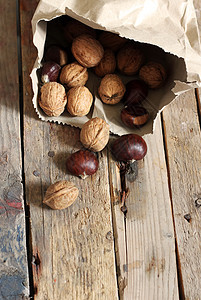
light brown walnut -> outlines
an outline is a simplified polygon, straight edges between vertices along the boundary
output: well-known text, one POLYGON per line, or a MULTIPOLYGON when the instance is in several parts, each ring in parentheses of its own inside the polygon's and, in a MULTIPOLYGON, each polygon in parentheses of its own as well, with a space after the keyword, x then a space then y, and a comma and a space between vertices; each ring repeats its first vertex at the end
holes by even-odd
POLYGON ((98 65, 102 58, 104 53, 104 50, 101 44, 94 38, 89 35, 83 34, 74 39, 72 45, 72 52, 76 60, 83 66, 89 68, 98 65))
POLYGON ((127 43, 122 49, 121 48, 117 54, 117 66, 120 71, 124 74, 129 76, 134 75, 138 72, 144 61, 144 55, 142 51, 136 45, 132 43, 127 43))
POLYGON ((71 182, 65 180, 61 180, 49 186, 47 190, 44 198, 43 203, 47 205, 53 209, 56 210, 64 209, 70 206, 77 198, 79 194, 79 191, 77 187, 71 182))
POLYGON ((108 48, 115 52, 119 50, 126 42, 126 39, 121 37, 117 34, 105 31, 103 31, 100 35, 98 41, 102 44, 104 48, 108 48))
POLYGON ((83 86, 79 86, 70 89, 67 94, 67 109, 70 114, 74 116, 84 116, 88 114, 90 110, 91 106, 93 102, 93 97, 91 93, 87 87, 83 86))
POLYGON ((160 88, 165 82, 167 75, 166 71, 163 65, 157 62, 149 62, 146 64, 140 69, 139 76, 149 87, 153 89, 160 88))
POLYGON ((70 88, 78 86, 84 86, 88 79, 88 72, 86 67, 84 67, 77 62, 73 62, 73 63, 67 65, 62 68, 60 76, 60 82, 66 86, 68 88, 70 88))
POLYGON ((106 74, 101 81, 98 91, 101 99, 104 103, 113 105, 118 103, 122 99, 124 95, 126 90, 125 86, 119 76, 115 74, 106 74))
POLYGON ((84 147, 90 149, 95 152, 103 150, 103 149, 107 144, 109 140, 109 126, 103 119, 96 117, 91 119, 83 125, 83 126, 80 133, 80 140, 84 147))
POLYGON ((45 84, 44 84, 41 89, 41 94, 39 100, 39 105, 48 116, 58 116, 62 114, 65 108, 65 106, 67 102, 67 98, 66 94, 65 89, 62 85, 56 82, 50 82, 45 84))
POLYGON ((114 73, 116 66, 116 61, 115 56, 113 51, 109 49, 106 49, 104 53, 104 55, 100 62, 94 69, 95 72, 97 76, 102 77, 108 74, 114 73))

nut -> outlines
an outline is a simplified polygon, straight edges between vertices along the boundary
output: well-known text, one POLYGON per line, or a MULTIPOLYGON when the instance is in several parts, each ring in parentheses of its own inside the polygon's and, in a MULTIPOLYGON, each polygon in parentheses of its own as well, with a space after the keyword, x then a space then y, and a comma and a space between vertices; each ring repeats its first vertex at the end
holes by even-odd
POLYGON ((67 94, 67 109, 70 114, 74 116, 84 116, 88 114, 90 110, 91 106, 93 102, 93 97, 87 87, 83 86, 79 86, 70 89, 67 94))
POLYGON ((88 73, 87 68, 86 68, 82 66, 78 63, 77 62, 73 62, 73 63, 67 65, 62 68, 60 76, 60 82, 65 85, 66 85, 67 88, 70 88, 78 86, 84 86, 88 79, 88 73))
POLYGON ((39 100, 39 105, 48 116, 58 116, 62 114, 63 112, 67 101, 67 97, 65 92, 65 88, 60 84, 56 82, 51 82, 44 84, 41 89, 41 94, 39 100))
POLYGON ((59 76, 59 75, 61 68, 58 64, 52 61, 48 61, 44 63, 41 72, 41 79, 42 83, 52 82, 56 82, 59 76))
POLYGON ((45 61, 53 61, 60 65, 61 66, 65 66, 63 65, 67 64, 68 59, 66 51, 59 46, 55 45, 53 45, 49 47, 45 53, 44 58, 45 61))
POLYGON ((97 151, 101 151, 107 144, 109 140, 109 126, 103 119, 96 117, 95 117, 86 122, 83 126, 80 133, 80 140, 84 147, 96 152, 97 151))
POLYGON ((135 105, 140 103, 147 97, 148 93, 148 86, 144 81, 137 79, 136 79, 129 81, 126 85, 126 91, 122 100, 123 100, 125 106, 135 105))
POLYGON ((166 79, 167 76, 166 71, 163 65, 159 63, 155 62, 149 62, 141 68, 139 73, 139 77, 146 82, 149 87, 153 89, 155 89, 161 87, 164 83, 166 79))
POLYGON ((129 106, 126 108, 122 109, 121 114, 121 119, 124 124, 128 127, 130 128, 134 128, 136 127, 138 128, 142 126, 147 122, 149 118, 149 114, 147 110, 143 107, 137 106, 129 106))
POLYGON ((98 91, 101 99, 104 103, 114 105, 112 104, 117 104, 123 97, 126 90, 125 86, 119 76, 115 74, 107 74, 101 81, 98 91))
POLYGON ((94 38, 89 35, 83 34, 74 39, 72 45, 72 52, 76 60, 83 66, 89 68, 98 65, 101 60, 103 56, 104 52, 102 45, 94 38))
POLYGON ((64 209, 70 206, 77 198, 79 194, 79 191, 77 187, 71 182, 65 180, 61 180, 49 186, 46 192, 43 202, 44 203, 53 209, 56 210, 64 209))
POLYGON ((115 56, 113 51, 109 49, 106 49, 104 53, 103 57, 100 62, 94 69, 94 70, 96 74, 97 75, 101 77, 106 76, 104 75, 109 74, 114 73, 116 66, 116 61, 115 56))
POLYGON ((114 51, 115 52, 119 50, 126 42, 126 39, 121 37, 118 35, 117 34, 105 31, 104 31, 100 34, 99 38, 99 42, 103 45, 104 48, 108 48, 114 51))
POLYGON ((120 49, 117 55, 117 64, 118 68, 123 74, 128 75, 135 75, 139 70, 144 61, 144 56, 141 50, 135 46, 136 45, 132 43, 128 43, 121 49, 120 49))
POLYGON ((78 36, 82 34, 87 34, 95 38, 96 36, 96 31, 92 28, 74 19, 70 19, 72 20, 69 20, 64 28, 64 36, 67 41, 67 42, 72 43, 73 40, 78 36))
POLYGON ((83 180, 84 179, 90 175, 92 175, 97 171, 98 167, 99 164, 95 154, 87 150, 80 150, 70 155, 66 162, 67 170, 72 174, 76 176, 80 176, 83 180))

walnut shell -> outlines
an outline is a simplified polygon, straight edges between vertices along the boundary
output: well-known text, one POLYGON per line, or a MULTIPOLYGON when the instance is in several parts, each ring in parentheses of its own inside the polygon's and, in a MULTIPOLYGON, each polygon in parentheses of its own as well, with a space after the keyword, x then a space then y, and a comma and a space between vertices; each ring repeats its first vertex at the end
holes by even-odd
POLYGON ((88 114, 90 110, 91 106, 93 102, 93 97, 91 93, 86 86, 79 86, 70 89, 67 94, 67 109, 70 114, 74 116, 84 116, 88 114))
POLYGON ((116 66, 116 61, 115 56, 113 51, 109 49, 106 49, 104 53, 103 57, 100 62, 94 69, 94 70, 96 74, 97 75, 101 77, 106 76, 104 75, 109 74, 114 73, 116 66))
POLYGON ((121 37, 118 35, 117 34, 105 31, 103 31, 100 35, 98 40, 102 45, 104 48, 108 48, 114 51, 115 52, 119 50, 126 42, 126 39, 121 37))
POLYGON ((57 210, 64 209, 70 206, 77 198, 79 194, 79 191, 77 187, 71 182, 65 180, 61 180, 49 186, 46 192, 43 202, 44 203, 53 209, 57 210))
POLYGON ((70 88, 78 86, 84 86, 88 79, 88 73, 87 68, 83 67, 83 66, 76 62, 74 62, 72 63, 67 65, 62 68, 60 76, 60 82, 66 86, 68 88, 70 88))
POLYGON ((74 19, 72 19, 68 21, 64 28, 64 36, 67 41, 67 42, 72 43, 73 40, 78 36, 82 34, 87 34, 95 38, 96 38, 96 31, 92 28, 74 19))
POLYGON ((83 66, 89 68, 98 65, 102 58, 104 53, 104 50, 101 44, 94 38, 89 35, 83 34, 74 39, 72 45, 72 52, 76 60, 83 66))
POLYGON ((65 92, 65 88, 60 84, 56 82, 50 82, 45 84, 44 84, 41 89, 41 94, 39 100, 39 105, 48 116, 59 116, 64 111, 67 100, 67 97, 65 92))
POLYGON ((150 88, 155 89, 161 87, 164 83, 166 79, 167 75, 166 71, 163 65, 159 63, 155 62, 148 62, 146 65, 142 66, 141 70, 140 68, 139 76, 149 87, 150 88))
POLYGON ((131 43, 127 43, 122 49, 120 49, 117 55, 117 64, 118 68, 123 74, 128 75, 132 75, 136 74, 139 70, 144 61, 144 55, 141 50, 131 43))
POLYGON ((96 117, 95 117, 86 122, 83 126, 80 133, 80 140, 84 147, 90 149, 95 152, 100 151, 106 146, 109 140, 109 126, 103 119, 96 117))
POLYGON ((117 104, 123 97, 126 90, 125 86, 119 76, 115 74, 107 74, 101 81, 98 91, 101 99, 104 103, 114 105, 112 104, 117 104))

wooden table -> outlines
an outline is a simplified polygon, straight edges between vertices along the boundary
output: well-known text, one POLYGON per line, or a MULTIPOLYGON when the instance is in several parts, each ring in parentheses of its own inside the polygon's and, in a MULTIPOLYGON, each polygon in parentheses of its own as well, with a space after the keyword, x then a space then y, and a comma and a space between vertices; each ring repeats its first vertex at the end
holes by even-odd
POLYGON ((78 300, 119 299, 130 300, 201 299, 201 270, 200 266, 201 252, 201 158, 200 105, 199 90, 192 90, 179 97, 166 108, 157 120, 154 134, 145 137, 149 150, 144 160, 136 164, 136 179, 132 182, 125 182, 130 191, 127 201, 128 212, 125 218, 120 209, 121 193, 121 180, 119 170, 108 149, 99 154, 100 167, 96 174, 84 180, 67 175, 65 168, 65 161, 70 152, 79 149, 79 129, 40 121, 32 105, 32 91, 29 75, 36 57, 36 51, 32 43, 32 36, 30 21, 38 1, 34 0, 20 0, 20 15, 16 14, 16 1, 1 1, 0 36, 1 49, 0 90, 1 103, 0 114, 0 300, 26 299, 49 300, 78 300), (53 211, 42 204, 43 196, 49 184, 61 179, 73 180, 81 191, 78 200, 70 208, 60 211, 53 211), (21 31, 21 39, 16 38, 21 31))

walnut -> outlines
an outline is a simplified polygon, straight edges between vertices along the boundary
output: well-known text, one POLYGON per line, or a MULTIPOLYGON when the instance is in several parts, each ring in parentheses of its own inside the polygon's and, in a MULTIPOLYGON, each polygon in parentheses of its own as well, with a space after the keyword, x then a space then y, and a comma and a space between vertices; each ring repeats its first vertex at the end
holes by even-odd
POLYGON ((117 104, 123 97, 126 90, 125 86, 119 76, 115 74, 107 74, 101 81, 98 91, 101 99, 104 103, 114 105, 112 104, 117 104))
POLYGON ((68 88, 85 85, 88 79, 88 73, 87 68, 83 67, 83 66, 76 62, 74 62, 72 63, 67 65, 62 68, 60 76, 60 82, 66 86, 68 88))
POLYGON ((67 97, 65 92, 65 88, 60 84, 56 82, 50 82, 45 84, 44 84, 41 89, 41 94, 39 100, 39 105, 48 116, 59 116, 64 111, 67 100, 67 97))
POLYGON ((166 79, 167 75, 166 71, 164 67, 164 66, 159 63, 155 62, 149 62, 146 64, 140 69, 139 76, 150 88, 155 89, 161 87, 164 83, 166 79))
POLYGON ((109 140, 109 126, 103 119, 96 117, 95 117, 86 122, 83 126, 80 133, 80 140, 84 147, 96 152, 97 151, 101 151, 107 144, 109 140))
POLYGON ((89 68, 98 65, 101 60, 103 56, 104 52, 102 45, 94 38, 89 35, 83 34, 74 39, 72 45, 72 52, 76 60, 83 66, 89 68))
POLYGON ((91 106, 93 102, 93 97, 87 87, 83 86, 79 86, 70 89, 67 94, 67 109, 70 114, 74 116, 83 116, 88 114, 90 110, 91 106))
POLYGON ((97 75, 101 77, 106 76, 104 75, 109 74, 114 73, 116 66, 116 61, 115 56, 113 51, 109 49, 106 49, 104 53, 103 57, 100 62, 94 69, 94 70, 96 74, 97 75))
POLYGON ((121 37, 118 35, 117 34, 105 31, 103 31, 100 35, 98 41, 102 44, 104 48, 108 48, 114 51, 115 52, 119 50, 126 42, 126 39, 121 37))
POLYGON ((72 43, 73 40, 78 36, 82 34, 86 34, 90 35, 95 38, 96 38, 96 31, 92 28, 74 19, 72 19, 68 21, 64 28, 64 36, 67 41, 67 42, 72 43))
POLYGON ((77 187, 71 182, 65 180, 61 180, 49 186, 46 192, 43 202, 44 203, 53 209, 57 210, 58 209, 64 209, 71 205, 77 198, 79 193, 79 191, 77 187))
POLYGON ((128 43, 121 49, 120 49, 117 55, 117 64, 118 68, 123 74, 128 75, 132 75, 136 74, 139 70, 144 61, 144 55, 140 49, 132 43, 128 43))

